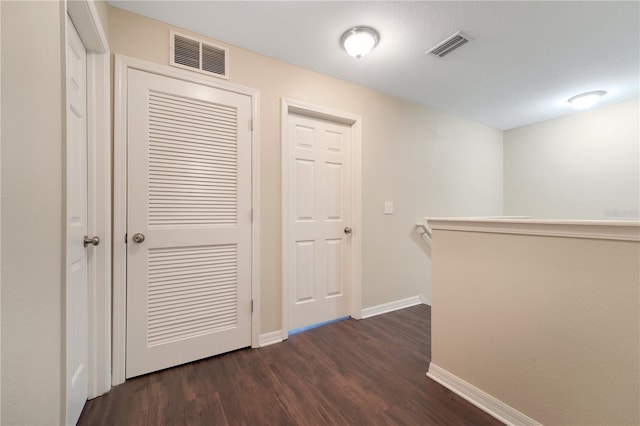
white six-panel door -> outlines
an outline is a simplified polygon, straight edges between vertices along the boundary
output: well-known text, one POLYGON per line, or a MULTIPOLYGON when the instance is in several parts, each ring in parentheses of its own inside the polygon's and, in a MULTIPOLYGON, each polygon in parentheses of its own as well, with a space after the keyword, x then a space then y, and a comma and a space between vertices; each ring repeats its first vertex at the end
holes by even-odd
POLYGON ((86 50, 71 20, 67 16, 67 41, 66 45, 67 71, 66 80, 67 152, 66 175, 67 183, 66 226, 67 230, 66 269, 66 424, 76 424, 88 396, 88 325, 87 260, 88 250, 95 250, 90 244, 86 249, 83 242, 87 231, 87 129, 86 50))
POLYGON ((289 192, 290 196, 289 211, 291 238, 288 242, 290 255, 288 276, 289 288, 289 329, 295 329, 349 315, 349 293, 351 238, 349 232, 351 225, 351 152, 352 146, 351 129, 349 125, 293 114, 289 114, 289 192))
POLYGON ((127 319, 126 374, 127 378, 251 345, 251 97, 147 72, 129 69, 128 73, 127 124, 128 159, 127 230, 127 319))

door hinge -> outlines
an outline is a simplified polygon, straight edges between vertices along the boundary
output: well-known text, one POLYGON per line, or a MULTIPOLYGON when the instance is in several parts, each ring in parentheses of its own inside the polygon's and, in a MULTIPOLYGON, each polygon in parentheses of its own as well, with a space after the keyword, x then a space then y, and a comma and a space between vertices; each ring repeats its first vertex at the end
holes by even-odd
POLYGON ((254 219, 254 210, 252 207, 250 216, 251 218, 251 223, 253 223, 254 219))
POLYGON ((128 241, 128 235, 129 234, 125 233, 124 241, 126 245, 128 241))
POLYGON ((254 303, 252 299, 251 301, 251 313, 255 312, 254 311, 254 303))
POLYGON ((253 123, 253 119, 249 119, 249 125, 250 131, 253 131, 254 130, 253 123))

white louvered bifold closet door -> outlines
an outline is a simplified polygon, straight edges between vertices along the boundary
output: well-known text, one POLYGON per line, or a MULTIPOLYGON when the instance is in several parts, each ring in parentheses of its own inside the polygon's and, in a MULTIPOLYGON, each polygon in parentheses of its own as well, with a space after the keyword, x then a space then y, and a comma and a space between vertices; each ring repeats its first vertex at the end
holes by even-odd
POLYGON ((127 378, 251 345, 251 97, 198 84, 135 70, 128 70, 128 118, 127 321, 126 374, 127 378))

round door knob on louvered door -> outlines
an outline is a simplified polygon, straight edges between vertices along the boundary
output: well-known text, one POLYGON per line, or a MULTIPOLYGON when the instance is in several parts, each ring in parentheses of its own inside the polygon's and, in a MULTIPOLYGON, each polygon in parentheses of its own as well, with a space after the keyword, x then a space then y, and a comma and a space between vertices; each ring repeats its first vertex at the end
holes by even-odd
POLYGON ((144 234, 140 233, 135 233, 132 237, 133 242, 137 243, 141 243, 144 242, 145 238, 144 234))

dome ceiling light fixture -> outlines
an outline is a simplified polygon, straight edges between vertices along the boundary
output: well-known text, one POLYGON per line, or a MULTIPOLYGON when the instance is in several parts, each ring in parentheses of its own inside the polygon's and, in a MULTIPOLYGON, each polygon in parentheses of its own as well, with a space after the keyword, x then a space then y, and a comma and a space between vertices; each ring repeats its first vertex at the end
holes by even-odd
POLYGON ((592 107, 608 92, 600 90, 601 91, 595 91, 583 93, 572 97, 567 101, 575 108, 578 109, 586 109, 592 107))
POLYGON ((373 28, 367 27, 354 27, 344 33, 341 38, 341 43, 347 53, 351 56, 360 59, 371 51, 377 44, 379 40, 379 34, 373 28))

